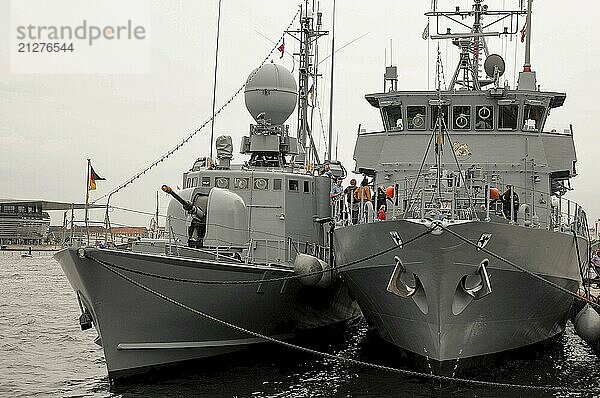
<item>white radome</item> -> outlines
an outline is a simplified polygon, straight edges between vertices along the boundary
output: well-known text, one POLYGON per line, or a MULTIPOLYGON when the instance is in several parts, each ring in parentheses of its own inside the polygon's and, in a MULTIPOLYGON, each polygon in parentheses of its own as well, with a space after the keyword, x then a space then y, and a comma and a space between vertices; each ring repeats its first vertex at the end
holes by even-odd
POLYGON ((294 77, 291 72, 281 65, 270 63, 272 64, 266 64, 251 73, 246 84, 245 91, 245 100, 246 106, 253 118, 257 121, 259 115, 264 114, 264 118, 273 125, 278 125, 282 124, 287 120, 294 110, 297 102, 297 85, 294 77))

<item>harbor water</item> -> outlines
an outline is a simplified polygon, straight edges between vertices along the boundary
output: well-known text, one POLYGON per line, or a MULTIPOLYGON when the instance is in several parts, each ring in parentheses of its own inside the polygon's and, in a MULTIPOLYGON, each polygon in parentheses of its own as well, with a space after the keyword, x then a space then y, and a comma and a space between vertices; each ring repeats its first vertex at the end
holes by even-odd
MULTIPOLYGON (((543 391, 435 382, 421 378, 412 378, 379 369, 360 367, 268 344, 241 353, 181 366, 123 385, 111 386, 107 378, 102 349, 94 343, 95 329, 81 331, 78 324, 79 310, 75 296, 59 266, 48 253, 33 252, 33 258, 22 258, 19 252, 0 252, 0 396, 23 397, 167 397, 196 396, 251 397, 342 397, 437 396, 494 397, 597 396, 597 393, 543 391)), ((600 389, 600 358, 575 334, 570 321, 564 336, 557 342, 544 348, 530 349, 504 357, 498 365, 471 370, 468 376, 473 379, 513 384, 564 386, 580 389, 600 389)), ((299 338, 294 343, 321 351, 403 369, 413 369, 399 353, 371 334, 363 321, 343 328, 337 328, 299 338)))

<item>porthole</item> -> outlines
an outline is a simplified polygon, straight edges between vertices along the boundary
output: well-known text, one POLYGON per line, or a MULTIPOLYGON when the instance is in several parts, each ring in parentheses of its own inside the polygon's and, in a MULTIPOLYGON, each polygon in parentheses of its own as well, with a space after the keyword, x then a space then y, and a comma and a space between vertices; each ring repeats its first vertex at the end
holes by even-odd
POLYGON ((264 190, 268 189, 268 179, 264 178, 255 178, 254 181, 254 189, 260 190, 264 190))
POLYGON ((219 188, 226 189, 228 189, 230 181, 229 178, 223 177, 219 177, 215 179, 215 186, 219 188))
POLYGON ((236 178, 235 180, 235 184, 236 188, 241 189, 247 189, 248 187, 248 178, 236 178))
POLYGON ((422 115, 418 114, 412 119, 413 126, 418 129, 418 128, 422 128, 424 124, 424 119, 422 115))
POLYGON ((462 114, 457 117, 455 122, 458 127, 458 128, 463 129, 467 127, 468 125, 469 119, 468 121, 468 117, 462 114))
POLYGON ((480 107, 479 111, 478 112, 479 117, 483 120, 487 120, 491 115, 491 110, 487 107, 483 106, 485 107, 480 107))

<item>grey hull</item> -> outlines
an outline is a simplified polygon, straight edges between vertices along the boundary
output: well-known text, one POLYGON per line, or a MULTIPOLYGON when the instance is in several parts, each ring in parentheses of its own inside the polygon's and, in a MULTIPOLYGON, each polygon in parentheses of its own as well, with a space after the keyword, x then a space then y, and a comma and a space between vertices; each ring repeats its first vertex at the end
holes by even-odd
MULTIPOLYGON (((104 268, 91 258, 130 269, 172 277, 203 280, 252 280, 293 275, 290 269, 218 263, 210 260, 188 259, 123 251, 86 248, 86 259, 79 258, 75 249, 65 249, 55 255, 72 287, 91 314, 102 343, 109 375, 113 379, 135 375, 156 366, 230 353, 265 341, 224 326, 183 309, 141 289, 104 268)), ((305 288, 296 281, 235 285, 211 285, 176 282, 120 271, 135 280, 183 304, 231 323, 265 335, 286 339, 301 330, 330 325, 361 316, 358 307, 348 296, 346 288, 339 281, 328 289, 305 288)))
MULTIPOLYGON (((438 364, 499 353, 543 342, 563 333, 572 300, 570 296, 478 250, 444 231, 440 236, 429 234, 401 248, 342 269, 341 274, 366 317, 383 339, 401 348, 438 364), (459 284, 467 274, 473 279, 477 278, 479 266, 485 259, 492 292, 479 300, 468 296, 459 284), (397 256, 405 270, 393 283, 418 288, 411 297, 402 297, 387 289, 398 264, 397 256)), ((485 248, 573 292, 577 290, 580 281, 574 237, 570 235, 510 225, 485 222, 469 222, 450 226, 452 230, 477 243, 483 234, 492 234, 485 248)), ((336 260, 341 265, 376 254, 395 245, 390 233, 397 233, 405 241, 427 230, 425 225, 403 220, 352 226, 335 230, 336 260)), ((580 251, 585 251, 585 243, 580 241, 580 251)))

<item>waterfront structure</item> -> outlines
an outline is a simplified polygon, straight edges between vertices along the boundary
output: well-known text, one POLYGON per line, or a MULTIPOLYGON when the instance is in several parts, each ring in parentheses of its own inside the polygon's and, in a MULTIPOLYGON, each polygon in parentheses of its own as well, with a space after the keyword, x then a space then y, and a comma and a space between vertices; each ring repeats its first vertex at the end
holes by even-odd
POLYGON ((44 201, 36 201, 0 199, 0 245, 39 245, 44 243, 47 239, 50 222, 50 216, 45 210, 44 201))

